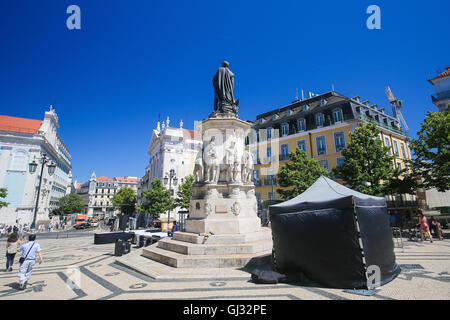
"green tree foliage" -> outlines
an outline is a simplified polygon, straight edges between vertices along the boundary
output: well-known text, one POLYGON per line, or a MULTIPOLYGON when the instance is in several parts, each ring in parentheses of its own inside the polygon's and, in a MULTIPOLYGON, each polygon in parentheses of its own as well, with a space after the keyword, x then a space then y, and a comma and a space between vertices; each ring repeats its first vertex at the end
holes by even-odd
POLYGON ((84 205, 85 207, 83 200, 81 196, 77 194, 69 194, 59 199, 59 207, 55 210, 54 214, 69 215, 75 213, 81 213, 84 209, 84 205))
POLYGON ((405 172, 405 169, 394 168, 393 162, 395 157, 389 153, 391 148, 385 147, 379 137, 380 132, 374 123, 362 124, 354 131, 350 133, 350 142, 346 149, 342 150, 342 154, 345 158, 344 163, 339 167, 334 168, 332 171, 335 176, 341 179, 354 190, 367 194, 378 196, 384 196, 389 194, 410 193, 406 186, 400 179, 401 175, 405 172))
POLYGON ((152 218, 154 219, 158 218, 161 213, 165 212, 171 208, 173 204, 170 195, 170 191, 164 187, 160 179, 156 178, 150 183, 150 189, 143 192, 143 196, 144 202, 138 208, 139 211, 145 213, 150 213, 152 218))
MULTIPOLYGON (((7 189, 5 188, 0 188, 0 198, 2 199, 6 198, 7 194, 7 189)), ((0 208, 5 207, 6 207, 10 204, 8 202, 0 201, 0 208)))
POLYGON ((177 193, 177 197, 175 200, 175 205, 176 207, 180 207, 185 209, 189 209, 190 205, 190 201, 192 197, 192 189, 195 179, 193 175, 188 175, 185 179, 183 183, 179 186, 177 193))
POLYGON ((329 177, 329 171, 326 169, 321 167, 319 163, 314 159, 309 158, 305 152, 301 149, 297 148, 297 149, 289 153, 290 162, 287 163, 281 166, 277 176, 280 187, 289 189, 277 189, 277 191, 285 200, 293 198, 302 193, 307 189, 321 176, 329 177))
POLYGON ((413 174, 418 180, 422 180, 420 186, 428 189, 435 188, 442 193, 450 189, 450 154, 449 150, 450 140, 450 111, 448 108, 442 112, 428 112, 424 122, 421 126, 416 139, 412 139, 410 146, 414 153, 415 158, 411 162, 413 174))
POLYGON ((136 210, 136 198, 135 191, 131 188, 127 187, 123 187, 112 197, 111 201, 114 207, 119 210, 122 214, 129 215, 129 216, 134 214, 136 210))

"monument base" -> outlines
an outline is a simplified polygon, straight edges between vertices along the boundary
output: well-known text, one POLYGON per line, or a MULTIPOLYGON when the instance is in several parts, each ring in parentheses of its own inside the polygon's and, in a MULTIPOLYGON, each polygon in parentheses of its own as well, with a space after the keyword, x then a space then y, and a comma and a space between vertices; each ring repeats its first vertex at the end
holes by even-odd
POLYGON ((193 233, 181 232, 174 233, 173 239, 163 239, 151 246, 143 249, 143 256, 172 267, 181 268, 232 268, 241 267, 247 264, 251 259, 262 255, 271 254, 272 248, 272 241, 271 230, 267 228, 262 228, 256 232, 237 234, 201 235, 193 233))

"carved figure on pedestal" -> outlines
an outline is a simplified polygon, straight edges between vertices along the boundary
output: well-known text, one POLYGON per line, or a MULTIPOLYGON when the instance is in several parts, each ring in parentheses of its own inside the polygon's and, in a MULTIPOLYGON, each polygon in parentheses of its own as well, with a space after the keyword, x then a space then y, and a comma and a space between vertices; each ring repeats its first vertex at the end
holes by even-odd
POLYGON ((196 183, 197 182, 202 182, 203 180, 203 176, 204 170, 203 161, 202 150, 200 149, 197 154, 195 162, 194 171, 194 175, 196 183))
POLYGON ((237 182, 238 175, 239 169, 239 160, 237 156, 237 151, 236 142, 233 138, 230 143, 229 147, 226 149, 225 154, 226 176, 227 183, 228 182, 237 182))
POLYGON ((248 184, 252 182, 252 177, 254 165, 254 157, 252 153, 250 151, 248 146, 247 146, 242 158, 242 182, 248 184))
POLYGON ((215 144, 215 137, 212 137, 210 142, 206 148, 205 147, 204 157, 204 161, 206 166, 205 181, 207 183, 217 183, 219 175, 219 160, 217 147, 215 144))

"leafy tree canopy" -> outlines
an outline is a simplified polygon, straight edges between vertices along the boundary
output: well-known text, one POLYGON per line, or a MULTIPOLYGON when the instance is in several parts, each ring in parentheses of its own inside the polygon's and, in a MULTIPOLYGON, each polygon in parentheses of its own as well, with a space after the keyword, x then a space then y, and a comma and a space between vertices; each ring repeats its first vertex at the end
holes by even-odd
POLYGON ((81 213, 84 209, 85 206, 83 200, 81 196, 77 194, 69 194, 59 199, 59 207, 55 213, 55 214, 68 215, 75 213, 81 213))
POLYGON ((415 157, 411 162, 414 175, 418 180, 422 180, 420 186, 428 189, 435 188, 442 193, 450 189, 450 153, 449 149, 450 143, 450 111, 448 108, 442 112, 428 112, 424 122, 421 126, 416 138, 411 141, 410 147, 413 152, 415 157))
POLYGON ((120 210, 121 213, 127 215, 132 215, 135 213, 136 209, 136 198, 135 191, 131 188, 127 187, 123 187, 112 197, 111 201, 113 205, 116 209, 120 210))
POLYGON ((177 193, 177 197, 175 200, 175 206, 177 206, 185 209, 189 209, 190 205, 190 201, 192 197, 192 189, 195 179, 193 175, 188 175, 185 179, 183 183, 179 186, 177 193))
POLYGON ((328 170, 320 166, 320 164, 314 159, 309 158, 305 152, 301 149, 297 148, 297 149, 289 153, 290 162, 287 163, 281 166, 277 176, 280 187, 290 189, 277 189, 277 191, 285 200, 293 198, 302 193, 307 189, 321 176, 329 177, 330 175, 328 170))
POLYGON ((153 219, 159 218, 160 213, 165 212, 171 208, 173 204, 170 195, 170 191, 164 187, 160 179, 154 178, 150 184, 150 189, 143 192, 144 203, 138 207, 138 211, 145 213, 150 213, 153 219))
MULTIPOLYGON (((7 193, 7 189, 5 188, 0 188, 0 198, 4 199, 5 197, 6 199, 7 193)), ((6 207, 10 204, 8 202, 0 201, 0 208, 5 207, 6 207)))
POLYGON ((352 189, 369 195, 382 196, 389 194, 410 193, 410 189, 405 189, 406 184, 403 184, 400 179, 401 175, 407 170, 405 169, 394 168, 393 162, 395 157, 390 154, 390 148, 384 146, 379 137, 380 131, 374 123, 362 124, 352 132, 350 132, 350 142, 347 147, 341 153, 346 158, 341 166, 333 168, 333 175, 345 181, 352 189))

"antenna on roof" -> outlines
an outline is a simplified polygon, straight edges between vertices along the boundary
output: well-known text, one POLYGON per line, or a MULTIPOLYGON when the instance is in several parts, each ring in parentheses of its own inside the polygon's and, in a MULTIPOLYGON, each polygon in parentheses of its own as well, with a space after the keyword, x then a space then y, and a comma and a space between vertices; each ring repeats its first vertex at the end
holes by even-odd
POLYGON ((299 95, 298 88, 296 88, 296 98, 295 96, 296 99, 294 100, 298 101, 299 99, 299 95))
POLYGON ((304 93, 303 89, 301 89, 302 99, 303 101, 304 99, 304 93))
POLYGON ((334 93, 335 89, 334 84, 332 84, 332 90, 334 93))

